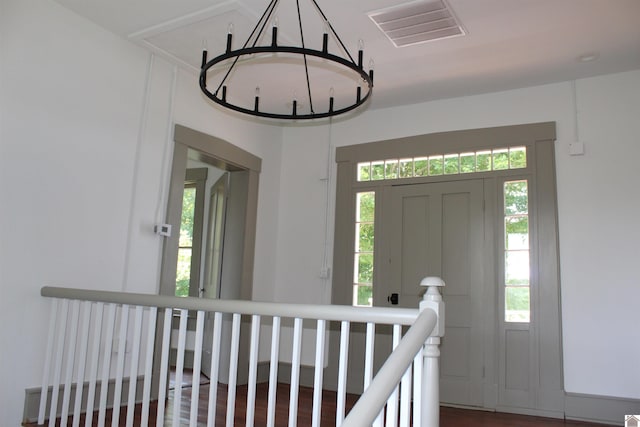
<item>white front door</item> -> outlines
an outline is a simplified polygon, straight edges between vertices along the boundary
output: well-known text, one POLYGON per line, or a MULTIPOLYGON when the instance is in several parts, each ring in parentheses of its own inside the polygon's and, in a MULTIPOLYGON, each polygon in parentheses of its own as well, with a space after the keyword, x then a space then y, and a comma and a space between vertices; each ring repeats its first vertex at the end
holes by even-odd
POLYGON ((469 406, 483 406, 483 387, 482 380, 484 364, 482 310, 492 308, 482 306, 483 295, 485 284, 483 271, 485 258, 483 253, 484 237, 483 180, 467 180, 391 187, 384 208, 386 246, 389 255, 381 264, 388 264, 388 272, 382 272, 387 289, 379 289, 377 301, 380 305, 391 303, 391 295, 396 293, 399 306, 415 308, 425 290, 418 285, 424 276, 441 276, 446 284, 443 295, 446 307, 445 322, 445 336, 442 340, 440 390, 441 402, 469 406))

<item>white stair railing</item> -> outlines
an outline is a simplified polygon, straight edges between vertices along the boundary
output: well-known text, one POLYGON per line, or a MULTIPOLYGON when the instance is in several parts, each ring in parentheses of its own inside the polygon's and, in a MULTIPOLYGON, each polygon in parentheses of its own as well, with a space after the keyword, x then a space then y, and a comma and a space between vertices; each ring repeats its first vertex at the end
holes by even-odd
POLYGON ((97 426, 106 425, 109 407, 115 407, 111 414, 111 426, 134 424, 134 412, 141 412, 137 422, 141 425, 180 425, 182 401, 190 399, 189 425, 215 425, 217 401, 226 399, 226 426, 234 426, 236 393, 240 373, 248 377, 247 390, 246 427, 256 424, 255 404, 261 328, 268 325, 272 337, 262 337, 263 346, 269 343, 269 390, 267 394, 266 426, 275 426, 275 402, 288 397, 276 395, 280 359, 291 360, 289 427, 297 423, 303 332, 310 332, 304 325, 303 320, 315 320, 315 350, 311 426, 320 426, 328 322, 340 322, 340 348, 329 353, 338 359, 336 407, 336 426, 384 425, 388 427, 411 425, 411 420, 419 420, 422 427, 436 427, 438 423, 438 345, 444 329, 443 316, 444 311, 437 287, 444 283, 429 277, 422 282, 429 287, 419 310, 415 309, 265 303, 248 301, 213 300, 49 287, 42 287, 41 295, 53 298, 49 338, 41 388, 38 424, 57 425, 56 417, 61 425, 80 426, 80 414, 86 411, 85 426, 90 426, 94 420, 93 411, 97 411, 97 426), (178 386, 172 391, 172 408, 166 408, 170 349, 177 346, 175 369, 176 384, 180 384, 183 375, 187 340, 187 324, 190 312, 195 314, 194 351, 194 371, 199 373, 204 339, 204 319, 208 312, 213 316, 212 340, 211 369, 207 414, 198 414, 200 385, 198 375, 194 375, 190 396, 178 386), (350 332, 352 323, 366 324, 365 392, 351 411, 347 409, 347 370, 349 355, 350 332), (382 368, 373 377, 373 354, 376 325, 393 325, 393 351, 382 368), (281 326, 284 319, 294 320, 291 355, 281 355, 281 326), (221 349, 224 333, 225 314, 231 318, 228 366, 221 373, 221 349), (247 358, 240 357, 243 319, 250 321, 247 358), (227 396, 217 394, 220 374, 227 374, 227 396), (171 341, 174 318, 179 318, 177 339, 171 341), (126 416, 119 417, 121 407, 126 409, 126 416), (402 337, 402 326, 411 326, 402 337), (157 399, 157 410, 150 404, 157 399), (157 392, 152 396, 152 381, 157 392))

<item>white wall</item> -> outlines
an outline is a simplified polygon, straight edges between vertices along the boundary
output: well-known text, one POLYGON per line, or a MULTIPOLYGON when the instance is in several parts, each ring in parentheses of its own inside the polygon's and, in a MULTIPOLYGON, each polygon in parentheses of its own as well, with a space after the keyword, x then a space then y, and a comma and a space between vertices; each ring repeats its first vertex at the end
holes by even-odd
POLYGON ((565 368, 565 382, 568 391, 636 398, 640 398, 640 332, 637 303, 640 299, 640 276, 637 271, 639 258, 640 226, 637 221, 640 210, 640 168, 638 164, 640 157, 640 71, 578 81, 579 137, 586 145, 584 157, 569 158, 565 152, 559 165, 560 230, 565 368))
POLYGON ((38 295, 41 285, 49 284, 97 289, 157 292, 161 241, 152 231, 154 223, 162 220, 165 214, 173 122, 180 123, 224 139, 263 158, 256 243, 257 253, 255 269, 257 298, 273 299, 275 271, 270 259, 277 236, 277 208, 282 130, 278 127, 247 123, 221 113, 202 100, 195 76, 179 71, 126 40, 109 33, 52 2, 39 0, 3 0, 0 4, 0 287, 0 344, 0 426, 17 426, 21 421, 25 388, 38 386, 41 376, 50 304, 38 295))
MULTIPOLYGON (((282 167, 280 200, 278 252, 278 267, 276 277, 276 297, 278 301, 287 302, 318 303, 331 303, 331 282, 320 277, 321 268, 332 263, 333 241, 333 216, 335 192, 334 176, 327 186, 327 163, 329 159, 329 147, 334 145, 333 136, 336 127, 305 127, 299 128, 286 128, 285 133, 285 141, 282 156, 282 167), (325 233, 327 214, 329 212, 328 237, 325 233), (329 209, 327 213, 327 190, 329 193, 329 209)), ((334 158, 332 154, 330 161, 331 170, 335 175, 334 158)))
MULTIPOLYGON (((586 155, 576 157, 568 155, 568 144, 574 141, 575 117, 571 82, 427 103, 391 109, 368 111, 350 120, 333 123, 331 144, 340 146, 436 132, 548 121, 557 122, 556 160, 558 189, 565 390, 570 392, 640 399, 640 333, 638 327, 636 302, 640 300, 640 277, 635 270, 638 260, 640 233, 637 217, 640 206, 640 196, 637 187, 640 177, 640 71, 577 80, 578 133, 586 148, 586 155)), ((281 184, 277 280, 278 299, 311 302, 326 298, 324 283, 318 276, 323 257, 324 190, 319 180, 325 164, 328 130, 327 126, 314 128, 301 127, 285 129, 281 184)))

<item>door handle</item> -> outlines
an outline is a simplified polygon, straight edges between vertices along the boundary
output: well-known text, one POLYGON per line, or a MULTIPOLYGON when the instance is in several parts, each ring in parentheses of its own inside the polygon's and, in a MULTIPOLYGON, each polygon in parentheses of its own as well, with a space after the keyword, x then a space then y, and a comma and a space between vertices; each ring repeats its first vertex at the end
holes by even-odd
POLYGON ((397 293, 393 293, 386 299, 393 305, 398 305, 399 301, 399 294, 397 293))

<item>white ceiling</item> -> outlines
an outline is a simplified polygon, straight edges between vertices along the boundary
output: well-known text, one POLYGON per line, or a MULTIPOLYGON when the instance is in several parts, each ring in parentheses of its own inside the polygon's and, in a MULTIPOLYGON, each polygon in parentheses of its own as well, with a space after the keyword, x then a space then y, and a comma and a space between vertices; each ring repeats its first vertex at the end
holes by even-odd
MULTIPOLYGON (((640 0, 447 0, 466 31, 466 35, 396 49, 367 16, 368 12, 410 2, 405 0, 316 0, 349 50, 355 56, 359 39, 364 40, 365 69, 371 57, 375 63, 375 87, 370 108, 404 105, 431 100, 505 90, 640 68, 640 0), (597 60, 585 62, 578 60, 582 55, 597 55, 597 60)), ((240 47, 267 5, 267 0, 56 0, 61 4, 107 29, 146 47, 193 72, 196 86, 203 40, 207 43, 210 58, 223 52, 229 22, 233 22, 234 48, 240 47)), ((279 43, 296 41, 295 1, 282 0, 277 13, 280 31, 279 43)), ((295 82, 296 78, 279 69, 269 69, 265 72, 278 81, 295 82)), ((279 92, 270 93, 269 88, 261 86, 261 103, 268 98, 291 98, 292 94, 279 92)), ((307 20, 310 1, 300 0, 306 29, 314 30, 315 19, 307 20)), ((305 30, 305 42, 318 50, 321 36, 308 35, 305 30)), ((252 82, 249 97, 253 98, 255 87, 252 82)), ((306 85, 298 91, 306 92, 306 85)))

